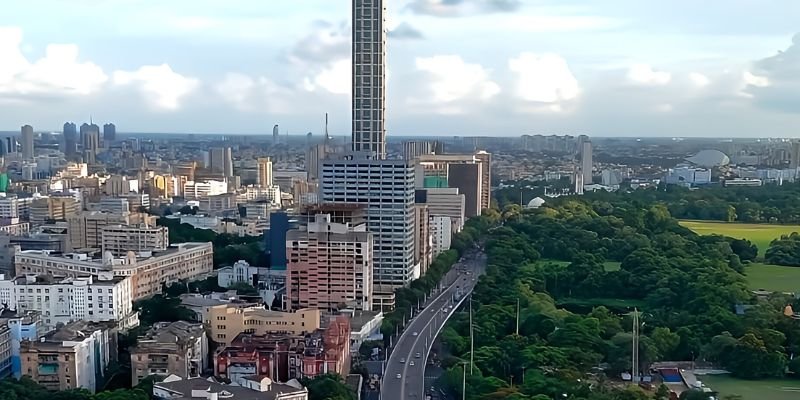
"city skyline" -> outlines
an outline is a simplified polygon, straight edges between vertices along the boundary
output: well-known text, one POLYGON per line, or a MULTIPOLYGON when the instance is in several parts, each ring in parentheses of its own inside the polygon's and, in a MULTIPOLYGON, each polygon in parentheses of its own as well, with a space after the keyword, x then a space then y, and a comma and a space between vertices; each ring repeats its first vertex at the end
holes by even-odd
MULTIPOLYGON (((710 136, 733 137, 790 136, 800 117, 794 111, 797 99, 792 72, 798 60, 793 27, 786 16, 800 15, 800 6, 777 3, 755 5, 741 2, 705 6, 683 1, 641 6, 630 0, 582 3, 469 0, 456 1, 400 0, 389 3, 388 112, 388 135, 465 135, 510 136, 538 133, 584 133, 594 136, 710 136)), ((39 15, 37 7, 14 4, 0 16, 0 57, 8 61, 0 71, 0 129, 9 131, 28 123, 38 130, 58 130, 64 122, 91 113, 116 122, 123 132, 222 133, 263 134, 276 122, 289 133, 322 132, 324 112, 331 113, 331 133, 350 136, 350 2, 304 0, 302 5, 257 5, 236 1, 224 8, 183 2, 83 1, 70 3, 46 2, 53 15, 80 15, 98 24, 67 24, 68 20, 39 15)))

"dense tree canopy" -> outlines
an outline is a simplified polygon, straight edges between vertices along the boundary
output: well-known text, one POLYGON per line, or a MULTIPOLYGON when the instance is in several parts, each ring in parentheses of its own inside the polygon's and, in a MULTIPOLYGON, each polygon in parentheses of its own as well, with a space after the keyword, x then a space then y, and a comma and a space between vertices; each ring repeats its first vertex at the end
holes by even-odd
MULTIPOLYGON (((510 205, 503 211, 504 225, 487 233, 488 269, 473 293, 475 351, 473 376, 468 377, 467 399, 559 397, 566 393, 570 398, 599 399, 647 398, 648 394, 598 387, 594 369, 602 364, 605 374, 612 377, 631 369, 631 306, 639 306, 641 325, 639 370, 644 372, 653 361, 708 360, 740 377, 753 379, 783 376, 789 354, 800 349, 800 324, 782 315, 782 308, 796 300, 778 294, 761 301, 746 288, 741 260, 751 258, 755 250, 750 244, 719 236, 700 236, 679 225, 666 206, 658 204, 646 206, 637 201, 590 202, 567 198, 555 201, 539 209, 523 211, 510 205), (606 270, 606 262, 619 262, 619 270, 606 270), (520 328, 516 335, 516 309, 518 300, 520 328), (581 307, 560 308, 559 304, 571 304, 580 302, 581 307), (737 305, 746 306, 743 315, 735 312, 737 305)), ((443 331, 441 337, 455 357, 469 361, 469 326, 466 314, 457 314, 443 331)), ((451 389, 460 395, 462 367, 456 362, 446 375, 451 389)))

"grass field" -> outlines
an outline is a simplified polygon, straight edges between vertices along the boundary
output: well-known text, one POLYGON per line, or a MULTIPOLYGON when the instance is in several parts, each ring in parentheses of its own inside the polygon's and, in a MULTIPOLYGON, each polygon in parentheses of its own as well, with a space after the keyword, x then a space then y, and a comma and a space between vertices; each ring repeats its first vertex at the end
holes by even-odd
POLYGON ((731 223, 707 221, 697 221, 681 220, 680 224, 699 234, 704 235, 717 234, 737 238, 749 240, 757 246, 759 251, 759 256, 763 257, 771 241, 779 237, 784 234, 789 234, 793 232, 800 232, 800 226, 796 225, 751 224, 743 223, 731 223))
POLYGON ((800 380, 787 379, 777 380, 760 380, 756 381, 742 380, 723 375, 708 375, 697 377, 707 386, 723 395, 730 395, 737 394, 742 396, 743 400, 795 400, 800 399, 800 380))
MULTIPOLYGON (((774 265, 759 263, 754 263, 746 266, 746 274, 749 288, 755 290, 762 289, 781 292, 800 292, 800 267, 791 267, 774 265)), ((800 393, 797 398, 800 399, 800 393)))

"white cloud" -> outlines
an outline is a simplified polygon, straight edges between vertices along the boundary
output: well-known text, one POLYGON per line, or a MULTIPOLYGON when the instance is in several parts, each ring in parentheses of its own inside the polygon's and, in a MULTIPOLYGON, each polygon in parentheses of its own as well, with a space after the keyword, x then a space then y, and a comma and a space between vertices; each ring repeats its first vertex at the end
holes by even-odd
POLYGON ((169 64, 155 66, 143 66, 135 71, 115 71, 113 75, 114 85, 137 85, 139 90, 146 99, 156 108, 167 110, 175 110, 179 108, 181 99, 196 89, 199 85, 199 81, 194 78, 184 76, 173 71, 169 64))
POLYGON ((654 86, 659 86, 668 84, 671 80, 671 74, 667 72, 654 70, 653 67, 647 64, 634 64, 629 68, 627 76, 629 80, 636 84, 654 86))
POLYGON ((665 103, 664 104, 660 104, 655 107, 655 111, 665 113, 667 112, 671 112, 674 108, 673 104, 665 103))
POLYGON ((549 53, 539 55, 532 53, 525 52, 516 57, 509 60, 509 69, 517 75, 516 88, 517 97, 527 102, 537 103, 538 108, 550 111, 559 111, 563 110, 562 104, 578 97, 581 91, 578 81, 573 75, 566 61, 560 55, 549 53))
POLYGON ((708 86, 711 82, 709 78, 703 74, 696 72, 693 72, 689 73, 689 78, 692 83, 696 86, 699 87, 703 87, 708 86))
POLYGON ((19 28, 11 27, 0 27, 0 73, 0 93, 19 95, 33 94, 62 95, 74 94, 85 95, 95 92, 103 86, 108 78, 101 68, 93 63, 78 61, 79 50, 77 45, 71 44, 51 44, 46 47, 44 56, 32 63, 21 52, 22 32, 19 28))
POLYGON ((352 90, 352 75, 351 60, 344 59, 333 62, 314 77, 311 88, 320 87, 334 94, 349 95, 352 90))
POLYGON ((503 16, 502 20, 497 21, 502 24, 503 29, 516 32, 532 33, 559 32, 574 32, 600 30, 617 28, 623 25, 623 21, 597 16, 570 16, 566 15, 562 16, 552 15, 514 15, 512 16, 503 16))
POLYGON ((769 79, 766 77, 754 75, 754 74, 748 71, 744 71, 742 78, 745 85, 759 87, 765 87, 769 86, 769 79))
POLYGON ((490 79, 488 70, 478 64, 471 64, 464 61, 459 55, 442 55, 425 58, 416 58, 415 63, 417 70, 425 73, 428 77, 427 84, 430 97, 424 100, 412 99, 411 103, 425 103, 435 107, 438 113, 455 114, 464 112, 464 108, 459 104, 455 104, 461 101, 488 101, 502 91, 499 85, 490 79))

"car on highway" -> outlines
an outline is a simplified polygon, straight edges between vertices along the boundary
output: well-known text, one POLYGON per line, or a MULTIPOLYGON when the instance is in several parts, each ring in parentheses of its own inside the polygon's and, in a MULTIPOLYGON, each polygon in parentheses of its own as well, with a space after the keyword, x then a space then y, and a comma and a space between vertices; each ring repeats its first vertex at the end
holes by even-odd
POLYGON ((418 336, 418 332, 414 331, 412 335, 414 336, 418 336))
POLYGON ((421 358, 421 354, 422 353, 418 352, 415 354, 415 358, 421 358))
POLYGON ((401 358, 400 361, 401 364, 403 364, 407 361, 406 360, 405 358, 401 358))
POLYGON ((396 373, 396 378, 398 379, 402 378, 402 376, 399 372, 397 375, 396 373))
POLYGON ((409 366, 414 366, 415 364, 413 360, 409 362, 409 366))

